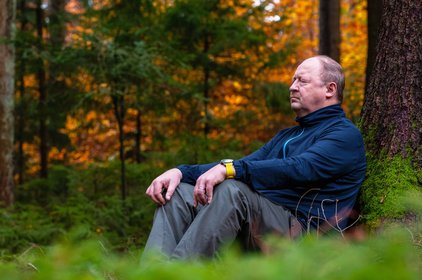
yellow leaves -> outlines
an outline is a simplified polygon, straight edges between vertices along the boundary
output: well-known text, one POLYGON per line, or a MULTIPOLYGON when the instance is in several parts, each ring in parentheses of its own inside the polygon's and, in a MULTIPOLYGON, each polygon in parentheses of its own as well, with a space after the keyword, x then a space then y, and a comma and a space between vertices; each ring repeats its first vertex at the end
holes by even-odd
POLYGON ((232 95, 230 96, 225 96, 224 100, 230 105, 235 106, 235 107, 243 104, 247 103, 247 101, 243 96, 239 95, 232 95))
POLYGON ((241 86, 239 82, 238 81, 234 81, 233 83, 233 87, 237 90, 239 90, 237 91, 241 90, 242 87, 241 86))
POLYGON ((25 75, 24 78, 24 86, 27 87, 32 88, 37 86, 38 84, 38 82, 36 77, 33 73, 32 75, 25 75))
POLYGON ((52 147, 49 152, 49 156, 48 154, 49 159, 53 160, 57 160, 61 161, 65 160, 65 157, 67 153, 67 150, 64 148, 59 150, 57 147, 52 147))
MULTIPOLYGON (((265 9, 261 13, 248 16, 250 27, 262 30, 267 38, 267 43, 244 51, 226 50, 225 54, 217 53, 209 54, 209 59, 216 64, 248 61, 242 80, 230 76, 221 78, 211 74, 208 110, 215 119, 228 120, 235 118, 235 112, 250 112, 255 118, 250 125, 237 124, 233 127, 226 126, 224 134, 220 130, 211 131, 210 137, 227 137, 235 135, 246 143, 259 138, 264 141, 282 126, 290 124, 291 119, 281 114, 270 114, 259 92, 254 92, 252 85, 254 80, 290 84, 295 68, 304 59, 318 53, 318 0, 286 0, 284 1, 266 1, 272 4, 271 8, 265 9), (291 47, 277 67, 271 69, 265 68, 273 52, 283 51, 291 47)), ((86 112, 80 111, 67 118, 65 127, 61 131, 69 136, 74 149, 66 154, 69 161, 82 163, 116 157, 118 149, 118 134, 117 125, 112 110, 108 112, 100 112, 94 110, 86 112)), ((347 79, 345 104, 361 104, 363 99, 364 77, 366 58, 366 0, 346 0, 342 2, 342 23, 341 63, 344 67, 347 79)), ((169 108, 165 114, 156 113, 148 107, 142 116, 142 126, 143 132, 142 149, 154 149, 157 135, 164 132, 168 138, 181 128, 181 122, 189 128, 199 122, 203 102, 201 94, 204 75, 203 69, 185 69, 181 66, 177 73, 172 74, 174 80, 185 85, 197 84, 196 97, 176 100, 174 108, 169 108)), ((78 85, 81 92, 91 92, 110 89, 108 83, 99 84, 88 74, 81 71, 73 80, 65 78, 66 85, 78 85)), ((254 2, 257 5, 259 1, 245 0, 219 1, 223 7, 234 7, 235 13, 229 17, 245 16, 254 2), (246 4, 241 8, 238 3, 246 4)), ((91 34, 93 30, 77 25, 68 25, 67 42, 91 44, 82 40, 82 34, 91 34)), ((136 131, 136 120, 137 110, 128 107, 124 131, 132 136, 136 131)), ((75 14, 83 14, 82 8, 78 5, 79 1, 72 0, 67 2, 67 10, 75 14)), ((25 76, 25 86, 34 88, 38 85, 35 75, 25 76)), ((174 1, 152 1, 153 5, 160 7, 164 11, 174 1)), ((64 151, 53 148, 50 157, 61 159, 65 157, 64 151)), ((110 0, 94 0, 93 4, 97 8, 109 5, 110 0)), ((26 146, 26 152, 37 157, 37 146, 26 146)), ((94 24, 96 19, 80 17, 82 21, 94 24)), ((160 93, 169 95, 175 91, 161 88, 160 93)), ((133 147, 133 138, 126 140, 127 147, 133 147)), ((164 65, 166 61, 158 58, 155 64, 164 65)), ((108 104, 111 100, 101 97, 102 104, 108 104)), ((356 109, 347 109, 349 114, 357 114, 356 109)))
POLYGON ((86 120, 89 122, 94 120, 95 118, 96 120, 97 114, 95 111, 89 111, 87 115, 86 116, 86 120))
POLYGON ((83 8, 83 7, 80 2, 81 1, 75 0, 69 0, 71 1, 67 1, 67 2, 65 5, 65 10, 70 13, 73 14, 82 14, 86 11, 83 8))
POLYGON ((73 131, 77 129, 79 125, 78 121, 74 118, 71 116, 67 116, 66 120, 66 124, 65 129, 62 129, 62 132, 71 131, 73 131))
POLYGON ((342 41, 341 44, 341 63, 344 69, 346 80, 346 84, 344 100, 344 107, 349 117, 355 117, 359 116, 361 107, 363 103, 365 82, 365 74, 367 51, 366 1, 356 0, 342 1, 342 7, 341 26, 342 41))

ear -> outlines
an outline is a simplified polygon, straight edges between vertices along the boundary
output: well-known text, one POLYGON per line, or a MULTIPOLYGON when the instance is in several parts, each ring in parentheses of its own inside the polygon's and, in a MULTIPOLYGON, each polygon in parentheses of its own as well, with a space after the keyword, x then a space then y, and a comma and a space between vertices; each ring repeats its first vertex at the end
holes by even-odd
POLYGON ((337 93, 337 87, 336 83, 332 82, 331 82, 327 84, 326 89, 326 98, 328 99, 332 99, 330 98, 336 97, 337 93))

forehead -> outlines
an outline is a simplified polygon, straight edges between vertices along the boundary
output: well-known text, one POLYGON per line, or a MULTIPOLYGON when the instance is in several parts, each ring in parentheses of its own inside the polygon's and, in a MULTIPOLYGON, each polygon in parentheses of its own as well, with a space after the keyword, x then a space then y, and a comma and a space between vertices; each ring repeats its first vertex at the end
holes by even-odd
POLYGON ((316 76, 320 74, 320 68, 322 67, 320 61, 316 58, 311 58, 302 62, 297 68, 295 72, 295 76, 309 75, 313 76, 315 75, 316 76))

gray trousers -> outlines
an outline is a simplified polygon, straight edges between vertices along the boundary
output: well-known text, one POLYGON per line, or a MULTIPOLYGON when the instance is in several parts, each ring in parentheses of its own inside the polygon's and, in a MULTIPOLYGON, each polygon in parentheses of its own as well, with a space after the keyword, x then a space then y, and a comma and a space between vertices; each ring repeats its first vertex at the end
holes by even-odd
POLYGON ((226 180, 214 188, 214 197, 210 204, 203 206, 193 207, 193 185, 182 183, 178 186, 172 198, 163 206, 158 207, 155 213, 153 224, 145 249, 144 254, 151 251, 158 251, 171 258, 184 259, 196 257, 211 257, 216 256, 221 245, 230 243, 237 239, 241 242, 242 247, 249 250, 262 250, 262 237, 267 234, 275 234, 294 239, 302 234, 302 227, 295 217, 287 210, 280 205, 275 204, 249 188, 246 184, 235 180, 226 180))

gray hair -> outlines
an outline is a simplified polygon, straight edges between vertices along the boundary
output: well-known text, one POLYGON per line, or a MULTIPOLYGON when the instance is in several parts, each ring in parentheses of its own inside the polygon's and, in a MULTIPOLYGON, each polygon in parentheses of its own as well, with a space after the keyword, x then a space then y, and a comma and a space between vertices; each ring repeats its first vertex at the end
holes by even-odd
POLYGON ((328 83, 332 82, 336 83, 337 87, 337 97, 340 102, 344 101, 343 100, 343 92, 345 85, 345 78, 341 65, 330 57, 324 55, 320 55, 315 57, 316 58, 321 62, 322 68, 321 75, 321 79, 323 83, 328 83))

